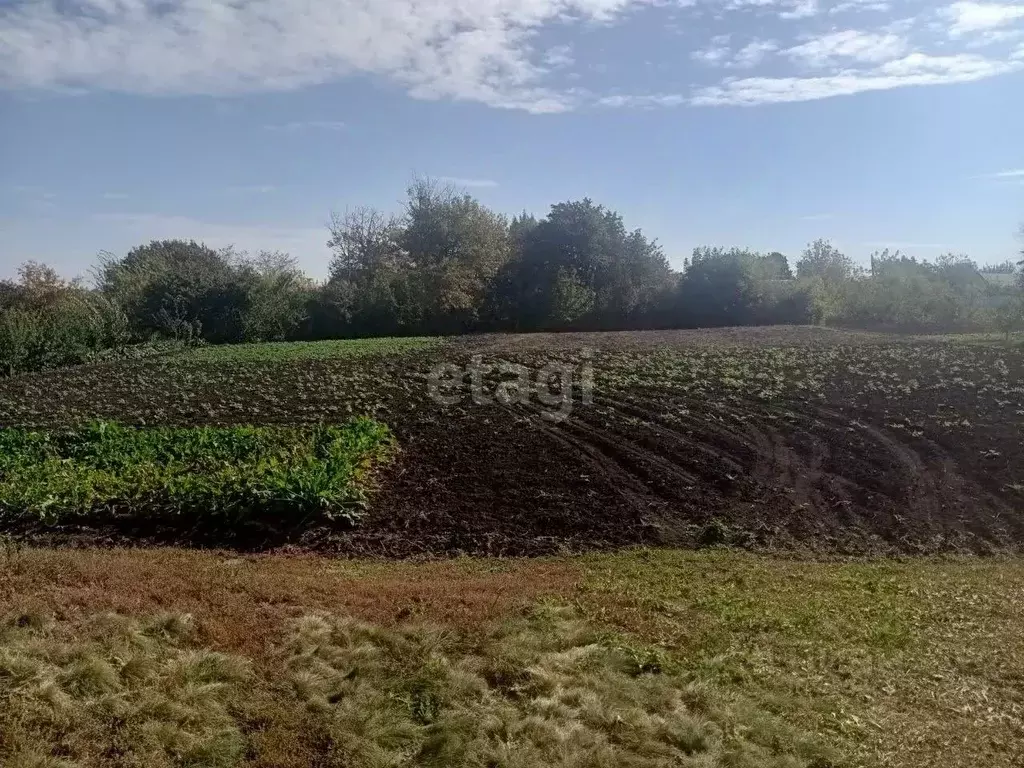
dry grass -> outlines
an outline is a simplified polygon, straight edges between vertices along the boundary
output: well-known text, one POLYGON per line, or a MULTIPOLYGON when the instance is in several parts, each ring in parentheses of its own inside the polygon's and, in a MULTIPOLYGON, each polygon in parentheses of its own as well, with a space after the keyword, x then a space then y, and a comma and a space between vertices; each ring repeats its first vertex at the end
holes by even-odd
POLYGON ((10 551, 0 554, 0 615, 10 617, 0 645, 0 764, 24 766, 220 765, 285 766, 755 765, 1014 766, 1024 748, 1024 561, 969 559, 829 563, 771 559, 736 553, 641 552, 529 561, 461 560, 416 564, 277 557, 240 558, 212 553, 160 550, 10 551), (229 671, 201 696, 205 684, 190 671, 209 657, 229 671), (132 714, 160 696, 167 702, 164 719, 132 714), (186 632, 182 623, 151 617, 192 615, 186 632), (104 720, 115 700, 128 709, 104 720), (125 674, 133 665, 146 669, 146 678, 125 674))
POLYGON ((231 709, 251 675, 249 662, 239 657, 187 647, 190 622, 187 617, 163 617, 143 622, 104 613, 75 629, 24 616, 5 622, 0 633, 0 763, 11 768, 66 768, 109 764, 153 768, 164 766, 199 765, 217 768, 239 764, 247 742, 231 709))
POLYGON ((581 620, 571 609, 542 605, 525 618, 511 622, 469 644, 464 637, 439 628, 412 627, 386 630, 348 619, 309 615, 297 623, 288 645, 286 668, 298 697, 312 713, 329 748, 323 766, 433 766, 448 768, 536 768, 649 768, 731 766, 774 768, 838 764, 828 749, 762 711, 737 708, 711 691, 660 665, 637 662, 648 655, 620 644, 614 636, 581 620))
POLYGON ((571 595, 582 574, 571 561, 516 561, 454 560, 418 564, 348 561, 318 557, 246 556, 171 549, 56 550, 28 549, 0 553, 0 613, 38 613, 76 621, 99 611, 141 616, 170 612, 194 615, 201 643, 260 660, 283 638, 288 621, 314 610, 353 617, 386 626, 401 621, 428 621, 468 630, 512 614, 546 596, 571 595))

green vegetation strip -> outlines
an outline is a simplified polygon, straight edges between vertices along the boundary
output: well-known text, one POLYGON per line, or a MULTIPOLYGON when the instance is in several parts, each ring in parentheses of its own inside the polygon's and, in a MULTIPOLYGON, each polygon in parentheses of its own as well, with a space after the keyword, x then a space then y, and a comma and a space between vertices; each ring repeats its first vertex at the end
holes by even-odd
POLYGON ((228 345, 201 347, 176 359, 180 361, 231 362, 269 362, 311 359, 329 359, 398 354, 432 347, 442 343, 442 339, 434 337, 410 337, 406 338, 373 338, 332 340, 308 342, 287 342, 228 345))
POLYGON ((219 517, 235 523, 254 516, 279 515, 281 523, 296 523, 313 516, 356 522, 364 504, 367 471, 392 453, 394 442, 388 426, 363 417, 341 426, 289 427, 188 427, 132 428, 109 422, 97 422, 77 430, 55 433, 8 428, 0 430, 0 520, 29 517, 52 523, 71 516, 109 509, 132 514, 155 512, 219 517))

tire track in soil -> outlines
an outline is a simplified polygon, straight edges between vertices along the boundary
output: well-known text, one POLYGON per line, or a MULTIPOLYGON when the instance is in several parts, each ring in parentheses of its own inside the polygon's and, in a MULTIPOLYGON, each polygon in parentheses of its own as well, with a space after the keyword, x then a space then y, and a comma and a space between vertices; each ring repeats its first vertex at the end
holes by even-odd
POLYGON ((625 499, 662 519, 659 527, 670 528, 684 519, 693 528, 715 517, 759 531, 767 540, 827 541, 844 549, 860 549, 878 540, 904 551, 941 548, 989 549, 993 546, 1007 546, 1023 538, 1024 528, 1010 507, 961 475, 953 457, 930 442, 928 462, 915 447, 882 429, 827 408, 804 403, 786 403, 781 418, 777 409, 757 402, 738 404, 730 410, 743 427, 733 427, 717 416, 699 418, 691 402, 672 424, 663 414, 682 405, 653 398, 618 399, 602 395, 590 409, 578 409, 565 422, 549 422, 529 408, 547 435, 582 456, 611 481, 625 499), (744 519, 753 512, 760 520, 744 519))

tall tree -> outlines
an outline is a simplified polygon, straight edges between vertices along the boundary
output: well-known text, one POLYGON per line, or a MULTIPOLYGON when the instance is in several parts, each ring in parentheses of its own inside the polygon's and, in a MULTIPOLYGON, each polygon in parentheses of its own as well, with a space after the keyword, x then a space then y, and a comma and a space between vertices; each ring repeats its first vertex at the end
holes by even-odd
POLYGON ((428 179, 417 179, 408 189, 404 225, 399 241, 414 266, 418 282, 424 288, 426 322, 436 331, 459 331, 475 327, 481 318, 481 311, 492 282, 512 254, 508 219, 489 209, 471 196, 459 193, 454 187, 428 179))
POLYGON ((797 276, 801 278, 820 278, 833 283, 838 283, 852 278, 857 275, 859 271, 853 261, 834 247, 830 241, 822 239, 818 239, 809 244, 802 254, 797 263, 797 276))
POLYGON ((554 204, 546 218, 527 228, 519 260, 513 268, 514 275, 504 275, 503 286, 512 286, 516 293, 517 326, 527 328, 578 326, 591 328, 626 327, 638 317, 652 310, 671 282, 671 270, 660 246, 645 237, 641 231, 626 232, 621 215, 587 199, 554 204))
POLYGON ((424 317, 424 291, 416 292, 415 261, 403 247, 403 224, 399 217, 368 207, 360 207, 342 214, 332 214, 329 225, 330 237, 328 244, 332 251, 328 282, 321 290, 311 311, 313 334, 318 337, 334 337, 344 335, 378 335, 408 332, 415 329, 424 317))
POLYGON ((237 257, 232 249, 215 250, 193 240, 158 240, 132 249, 121 259, 108 255, 102 259, 96 278, 100 291, 123 307, 139 334, 157 332, 176 336, 201 334, 210 341, 237 341, 242 339, 242 316, 246 296, 236 278, 237 257))

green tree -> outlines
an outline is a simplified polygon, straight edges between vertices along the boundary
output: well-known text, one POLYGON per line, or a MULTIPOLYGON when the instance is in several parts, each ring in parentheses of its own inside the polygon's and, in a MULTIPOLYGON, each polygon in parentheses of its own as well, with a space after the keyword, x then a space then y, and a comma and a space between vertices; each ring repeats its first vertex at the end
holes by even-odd
POLYGON ((495 303, 508 309, 504 316, 512 315, 512 327, 527 329, 565 327, 568 310, 576 327, 598 328, 629 327, 655 311, 672 282, 672 274, 662 248, 638 231, 627 232, 620 215, 588 199, 552 205, 548 215, 538 223, 524 217, 515 222, 516 230, 522 234, 513 238, 521 244, 516 259, 495 283, 501 299, 495 303), (568 295, 575 298, 566 304, 568 295))
POLYGON ((314 289, 314 284, 299 268, 295 259, 286 253, 279 252, 261 251, 255 257, 242 257, 237 272, 239 281, 246 295, 241 319, 243 339, 247 341, 281 341, 293 338, 299 333, 308 317, 308 304, 314 289))
POLYGON ((512 256, 509 223, 504 216, 489 209, 471 196, 457 192, 454 187, 440 184, 429 179, 417 179, 409 187, 404 220, 399 241, 413 266, 419 287, 415 294, 424 302, 423 316, 429 330, 445 332, 468 330, 477 326, 492 282, 512 256))
POLYGON ((779 251, 773 251, 762 258, 763 263, 762 274, 763 279, 776 280, 789 280, 793 279, 793 274, 786 256, 779 251))
POLYGON ((819 239, 809 244, 802 254, 797 263, 797 277, 806 279, 819 278, 835 284, 853 278, 858 275, 859 271, 853 261, 833 246, 829 240, 819 239))
POLYGON ((193 240, 153 241, 132 249, 121 259, 108 254, 103 257, 97 275, 98 290, 123 308, 137 333, 143 336, 154 333, 177 337, 201 335, 209 341, 242 341, 246 294, 239 284, 234 253, 231 249, 215 250, 193 240))

